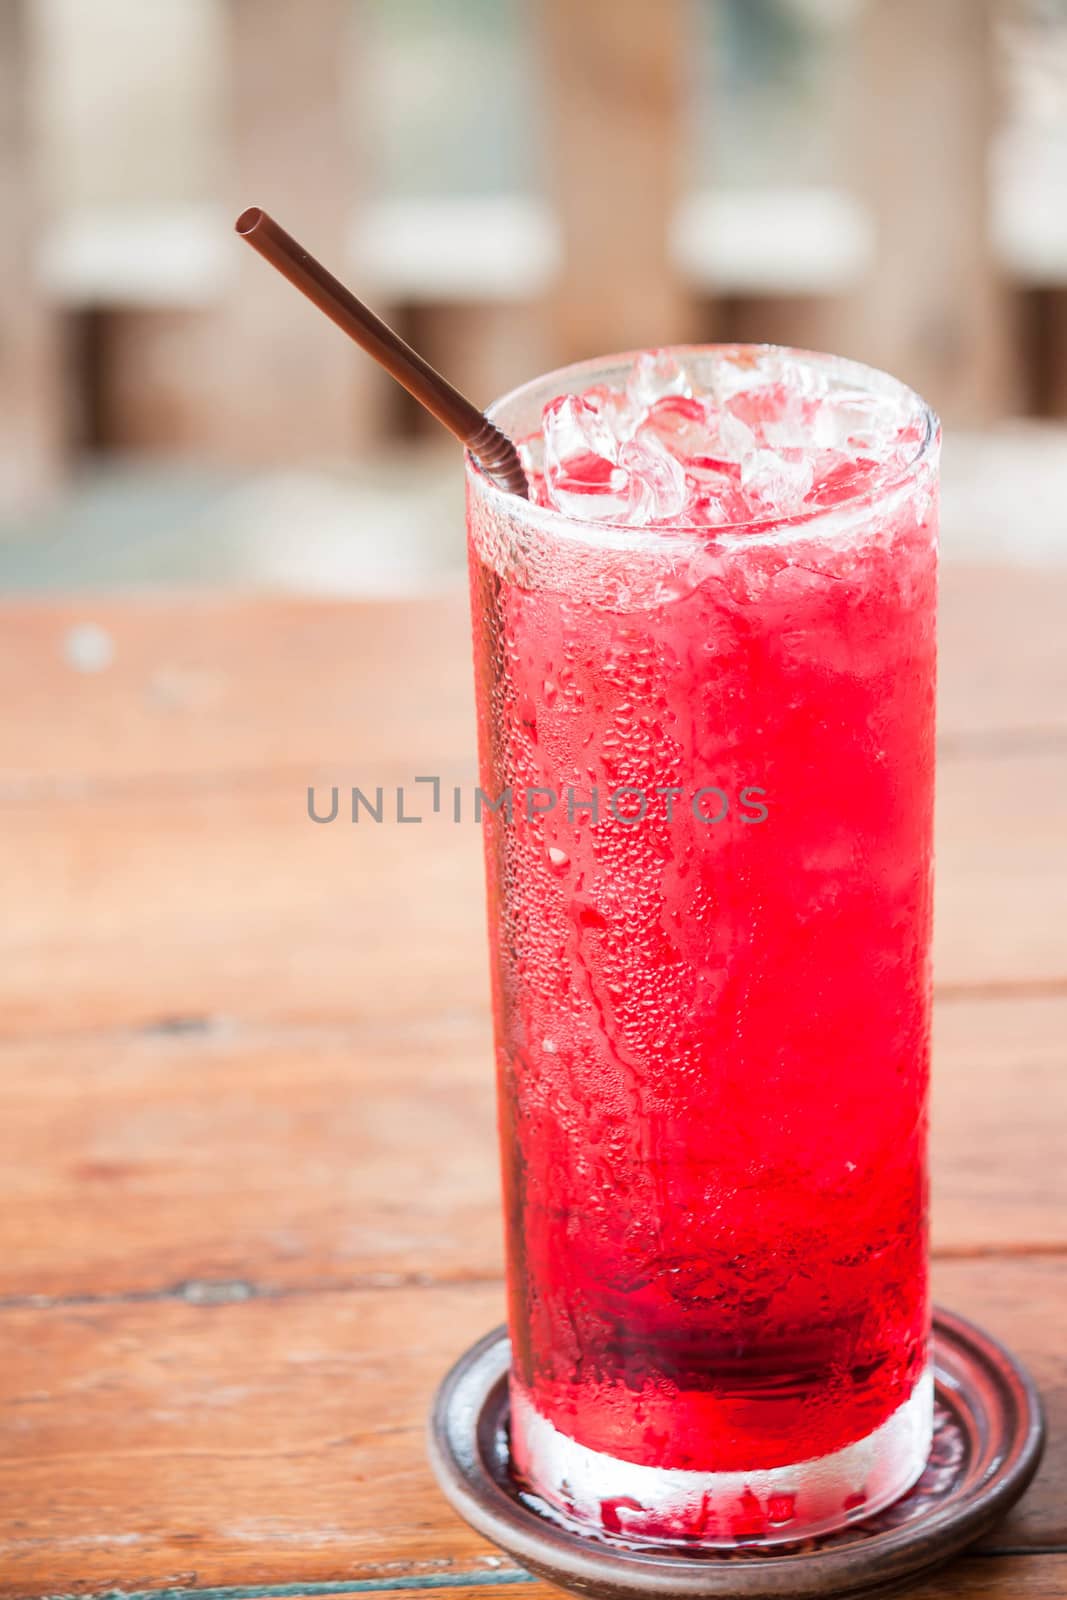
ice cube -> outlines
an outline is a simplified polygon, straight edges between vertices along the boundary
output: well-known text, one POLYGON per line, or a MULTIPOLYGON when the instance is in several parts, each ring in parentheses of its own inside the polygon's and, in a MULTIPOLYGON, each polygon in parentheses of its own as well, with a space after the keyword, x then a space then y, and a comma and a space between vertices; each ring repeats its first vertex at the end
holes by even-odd
POLYGON ((627 486, 628 503, 625 513, 618 519, 636 527, 647 526, 655 520, 657 515, 657 503, 654 489, 650 481, 636 471, 629 471, 627 486))
POLYGON ((544 455, 544 438, 540 431, 516 442, 516 449, 524 469, 528 475, 541 471, 543 467, 544 455))
POLYGON ((888 397, 857 391, 838 391, 826 398, 819 407, 812 424, 812 442, 823 448, 852 451, 856 454, 867 452, 879 454, 893 436, 900 422, 898 405, 888 397))
POLYGON ((524 440, 523 455, 535 499, 581 519, 636 526, 648 523, 729 527, 795 515, 806 505, 820 509, 874 489, 913 458, 926 423, 892 394, 870 393, 815 364, 781 351, 738 348, 696 365, 703 383, 699 387, 671 351, 652 351, 636 357, 623 390, 601 383, 582 395, 565 395, 550 403, 543 413, 543 464, 532 445, 524 440))
POLYGON ((634 479, 644 484, 649 491, 647 506, 640 504, 640 520, 657 522, 677 519, 685 507, 687 496, 686 479, 683 467, 655 435, 644 435, 625 443, 620 452, 620 464, 630 473, 634 512, 631 520, 637 520, 641 496, 634 479))
POLYGON ((728 411, 724 411, 719 420, 718 440, 722 454, 726 460, 739 464, 757 449, 758 443, 755 435, 746 423, 728 411))
POLYGON ((741 492, 737 468, 732 473, 722 468, 728 464, 701 460, 686 463, 687 497, 687 513, 689 520, 699 525, 721 526, 750 520, 751 514, 747 500, 741 492))
POLYGON ((716 361, 711 369, 709 387, 712 399, 719 405, 725 404, 736 394, 766 381, 765 376, 767 352, 741 348, 728 355, 724 354, 716 361))
POLYGON ((563 395, 550 402, 543 411, 545 481, 550 503, 561 511, 576 517, 609 520, 625 515, 629 508, 629 474, 617 465, 618 445, 609 427, 596 409, 579 396, 563 395))
POLYGON ((527 480, 529 491, 529 498, 532 504, 543 507, 550 507, 552 503, 545 478, 542 473, 527 471, 527 480))
POLYGON ((603 419, 611 431, 616 441, 620 444, 632 436, 640 414, 631 403, 625 392, 613 389, 606 385, 597 385, 585 392, 582 397, 603 419))
POLYGON ((542 435, 538 433, 516 442, 516 449, 526 477, 530 499, 533 504, 542 506, 548 504, 542 467, 544 452, 542 435))
POLYGON ((542 419, 545 470, 550 482, 561 473, 584 480, 601 481, 606 477, 605 469, 618 460, 618 443, 611 428, 597 409, 580 396, 565 394, 551 401, 544 409, 542 419))
POLYGON ((725 411, 743 422, 756 433, 760 433, 765 425, 793 421, 802 397, 780 382, 762 382, 749 385, 734 392, 726 402, 725 411))
MULTIPOLYGON (((664 476, 656 478, 658 463, 652 464, 644 453, 644 447, 635 446, 636 455, 631 466, 614 465, 605 479, 597 483, 562 475, 548 481, 548 504, 567 515, 579 520, 640 527, 670 517, 672 513, 661 508, 672 505, 669 481, 664 476), (645 471, 635 469, 641 465, 645 471)), ((684 474, 679 504, 685 503, 684 474)))
POLYGON ((646 351, 638 356, 626 384, 626 396, 640 415, 646 412, 658 401, 668 396, 690 396, 693 391, 689 376, 670 351, 646 351))
POLYGON ((705 453, 718 427, 718 413, 703 400, 695 396, 669 395, 655 402, 644 415, 636 430, 636 437, 643 439, 653 437, 668 449, 676 458, 682 460, 705 453))
POLYGON ((591 404, 588 397, 566 395, 548 404, 543 416, 545 477, 549 502, 557 509, 575 518, 639 526, 676 517, 686 502, 685 471, 657 439, 630 440, 620 445, 607 419, 600 395, 591 404))
POLYGON ((873 458, 840 450, 825 449, 816 452, 812 459, 813 481, 807 496, 808 504, 821 507, 833 506, 874 489, 878 479, 879 465, 873 458))
POLYGON ((714 495, 693 493, 687 503, 687 518, 694 526, 722 527, 734 520, 724 500, 714 495))
POLYGON ((779 451, 757 448, 746 455, 741 464, 741 486, 755 511, 790 516, 800 510, 812 485, 813 468, 811 459, 799 450, 779 451))
MULTIPOLYGON (((601 521, 607 523, 624 523, 630 521, 635 508, 631 488, 631 474, 621 467, 612 467, 609 478, 599 485, 564 476, 546 480, 548 504, 565 515, 584 521, 601 521)), ((636 509, 642 511, 643 501, 636 509)))

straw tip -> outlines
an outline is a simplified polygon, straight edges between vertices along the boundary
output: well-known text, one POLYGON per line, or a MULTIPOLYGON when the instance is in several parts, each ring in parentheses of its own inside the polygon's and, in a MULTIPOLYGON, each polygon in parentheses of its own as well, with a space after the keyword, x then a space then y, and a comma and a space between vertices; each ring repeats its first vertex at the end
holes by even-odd
POLYGON ((238 234, 243 236, 252 232, 265 216, 261 208, 253 206, 247 208, 240 214, 235 223, 235 230, 238 234))

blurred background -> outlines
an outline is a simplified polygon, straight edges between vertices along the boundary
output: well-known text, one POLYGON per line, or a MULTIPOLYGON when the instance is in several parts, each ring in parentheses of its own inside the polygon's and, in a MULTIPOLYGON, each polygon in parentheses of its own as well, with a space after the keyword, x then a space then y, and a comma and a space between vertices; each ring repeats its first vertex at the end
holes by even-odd
POLYGON ((944 532, 948 554, 1046 563, 1067 557, 1067 0, 151 0, 0 0, 0 590, 218 584, 361 594, 404 593, 458 580, 464 562, 459 453, 348 343, 233 236, 232 219, 249 202, 267 206, 480 404, 546 367, 610 350, 684 340, 763 339, 831 349, 887 367, 922 391, 946 421, 944 532))

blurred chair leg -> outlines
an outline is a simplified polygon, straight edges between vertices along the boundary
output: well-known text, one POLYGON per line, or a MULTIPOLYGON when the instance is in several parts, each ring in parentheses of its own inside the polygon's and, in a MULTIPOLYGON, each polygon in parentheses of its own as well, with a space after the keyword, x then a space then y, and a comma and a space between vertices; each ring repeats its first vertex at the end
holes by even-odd
MULTIPOLYGON (((345 76, 354 8, 347 0, 226 0, 231 20, 231 71, 235 193, 238 205, 258 204, 270 210, 343 278, 348 231, 357 189, 350 156, 351 130, 346 121, 345 76)), ((238 375, 239 405, 230 417, 248 450, 267 458, 277 450, 292 458, 333 456, 349 450, 372 402, 377 377, 370 362, 247 250, 240 246, 238 292, 233 308, 235 335, 243 369, 238 375)))
POLYGON ((668 236, 679 192, 683 149, 684 69, 689 10, 686 0, 559 0, 539 0, 533 11, 540 25, 540 52, 550 193, 561 225, 565 260, 552 310, 557 358, 562 361, 685 339, 691 331, 694 308, 669 259, 668 236))
POLYGON ((1061 420, 1067 418, 1067 288, 1054 288, 1044 292, 1043 296, 1045 316, 1041 348, 1036 354, 1041 364, 1039 379, 1044 413, 1061 420))
POLYGON ((743 343, 772 343, 803 349, 842 353, 842 305, 847 296, 836 294, 785 294, 736 296, 728 304, 730 339, 743 343))
POLYGON ((0 319, 0 512, 9 512, 31 504, 56 483, 62 467, 66 432, 60 366, 60 317, 42 295, 36 275, 40 201, 29 107, 32 44, 29 0, 2 0, 0 7, 0 319))
POLYGON ((545 370, 552 358, 544 306, 524 301, 486 302, 421 306, 411 315, 412 341, 438 368, 477 404, 482 407, 545 370))
POLYGON ((951 422, 977 423, 1017 408, 1020 388, 1013 328, 1014 301, 994 262, 989 227, 988 153, 994 118, 991 0, 868 0, 861 12, 854 119, 857 187, 874 210, 877 237, 874 267, 845 320, 844 353, 887 367, 914 386, 951 422))
POLYGON ((227 207, 220 220, 230 242, 233 272, 216 309, 127 313, 110 319, 107 354, 111 442, 145 448, 166 445, 248 466, 316 464, 346 458, 361 440, 374 435, 381 380, 373 364, 231 233, 232 221, 249 204, 263 205, 342 278, 356 186, 352 169, 345 83, 353 0, 223 0, 227 18, 230 151, 223 191, 227 207))

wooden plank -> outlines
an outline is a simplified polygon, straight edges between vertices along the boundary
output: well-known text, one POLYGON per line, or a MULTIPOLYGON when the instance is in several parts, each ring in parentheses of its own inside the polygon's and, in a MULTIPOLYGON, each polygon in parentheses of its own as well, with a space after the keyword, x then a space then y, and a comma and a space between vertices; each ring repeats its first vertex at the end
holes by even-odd
MULTIPOLYGON (((908 1585, 906 1591, 911 1600, 1010 1600, 1060 1600, 1067 1591, 1067 1555, 1046 1555, 1039 1557, 1010 1557, 998 1560, 963 1558, 921 1582, 908 1585)), ((528 1582, 505 1592, 513 1592, 516 1600, 558 1600, 560 1590, 540 1582, 528 1582)), ((486 1600, 485 1586, 474 1588, 449 1588, 450 1600, 486 1600)), ((401 1590, 397 1600, 413 1600, 425 1591, 401 1590)), ((500 1590, 493 1585, 494 1600, 501 1600, 500 1590)))
POLYGON ((861 11, 853 167, 857 186, 873 209, 877 238, 872 268, 838 339, 842 351, 894 372, 918 389, 948 421, 973 422, 1015 411, 1009 298, 993 261, 989 224, 988 150, 996 113, 992 74, 992 6, 989 0, 874 0, 861 11))
POLYGON ((569 0, 545 0, 537 9, 550 193, 563 231, 564 263, 551 311, 559 363, 615 351, 678 342, 689 332, 689 307, 668 251, 668 237, 681 182, 687 9, 682 0, 658 0, 653 18, 643 0, 588 0, 578 7, 569 0))
POLYGON ((66 430, 60 366, 60 331, 58 314, 42 296, 35 269, 41 226, 41 177, 35 157, 32 106, 33 7, 28 0, 6 0, 0 8, 0 214, 4 219, 0 235, 0 511, 11 512, 25 508, 55 486, 61 469, 66 430))
MULTIPOLYGON (((474 750, 468 603, 459 589, 430 599, 356 603, 214 595, 30 600, 0 604, 0 696, 10 708, 0 749, 0 774, 7 779, 124 780, 142 774, 215 773, 331 762, 340 752, 373 758, 406 745, 414 758, 474 750), (88 653, 98 670, 77 669, 85 626, 102 651, 88 653)), ((1067 663, 1061 620, 1067 608, 1067 572, 948 565, 941 580, 940 733, 944 761, 975 751, 993 754, 1060 738, 1067 727, 1067 663)))
POLYGON ((1067 729, 1067 649, 1064 644, 1063 616, 1067 613, 1067 571, 1048 568, 977 566, 946 563, 942 569, 939 626, 939 757, 950 761, 961 749, 988 752, 1055 742, 1067 729))
POLYGON ((1067 755, 1052 748, 1031 753, 962 757, 941 763, 938 774, 936 849, 937 873, 934 952, 935 985, 942 990, 1061 987, 1067 977, 1067 957, 1062 938, 1062 883, 1067 864, 1067 755))
POLYGON ((7 1354, 0 1380, 0 1491, 6 1511, 0 1531, 0 1594, 19 1595, 368 1578, 483 1568, 493 1553, 440 1501, 424 1455, 425 1415, 434 1387, 455 1355, 503 1317, 503 1290, 497 1286, 433 1290, 388 1290, 207 1305, 167 1302, 10 1310, 0 1313, 7 1354))
MULTIPOLYGON (((490 1022, 484 1006, 463 1011, 448 993, 428 1001, 416 991, 407 1006, 388 984, 398 1011, 356 1027, 307 1026, 280 1030, 190 1019, 167 1028, 30 1040, 0 1049, 0 1160, 6 1203, 0 1210, 0 1297, 160 1293, 190 1282, 254 1281, 276 1290, 418 1280, 440 1282, 492 1278, 503 1269, 490 1022)), ((1067 998, 1045 1000, 956 1002, 939 1008, 935 1036, 932 1157, 934 1250, 947 1256, 1067 1247, 1067 1177, 1060 1154, 1067 1144, 1067 998)), ((361 962, 353 958, 353 984, 360 984, 361 962)))
MULTIPOLYGON (((177 1015, 222 1015, 264 1021, 365 1020, 392 1015, 409 1003, 417 972, 416 1010, 483 1004, 485 991, 484 922, 480 840, 472 819, 474 753, 452 763, 417 750, 410 758, 353 759, 227 779, 150 777, 108 788, 65 783, 60 792, 17 791, 3 803, 0 867, 10 905, 19 909, 0 930, 5 989, 2 1029, 5 1034, 140 1025, 177 1015), (315 824, 306 818, 309 780, 324 804, 332 784, 383 788, 383 822, 315 824), (414 775, 442 776, 446 809, 433 818, 425 785, 423 824, 405 827, 395 821, 395 786, 404 787, 411 807, 414 775), (446 807, 457 784, 465 798, 464 822, 454 824, 446 807)), ((1059 886, 1067 869, 1067 754, 1044 752, 1007 758, 971 757, 943 764, 938 801, 939 878, 935 952, 935 982, 946 993, 1060 987, 1067 978, 1059 886)))
MULTIPOLYGON (((7 1355, 0 1376, 0 1486, 7 1512, 0 1534, 0 1593, 13 1596, 186 1585, 289 1583, 476 1572, 495 1557, 445 1506, 432 1483, 424 1452, 423 1423, 434 1385, 455 1355, 503 1314, 500 1286, 471 1285, 304 1295, 198 1304, 172 1300, 6 1309, 0 1316, 7 1355)), ((1064 1352, 1047 1333, 1063 1321, 1067 1261, 1006 1260, 939 1267, 936 1290, 947 1303, 985 1322, 1030 1361, 1048 1400, 1051 1430, 1049 1454, 1025 1501, 987 1542, 989 1549, 1042 1549, 1067 1543, 1067 1371, 1064 1352)))
POLYGON ((981 1542, 987 1550, 1067 1548, 1067 1350, 1058 1334, 1067 1315, 1067 1258, 1061 1255, 1047 1258, 1002 1256, 976 1261, 936 1261, 932 1272, 935 1301, 971 1318, 999 1338, 1026 1364, 1041 1393, 1048 1429, 1047 1449, 1035 1480, 1025 1496, 981 1542))
POLYGON ((61 601, 22 601, 0 606, 0 699, 7 708, 0 747, 1 780, 109 783, 142 777, 212 776, 284 768, 305 779, 342 758, 363 765, 367 778, 385 757, 416 763, 473 753, 475 739, 467 598, 460 590, 434 599, 354 604, 202 594, 194 596, 141 595, 124 601, 85 596, 61 601))
MULTIPOLYGON (((408 784, 420 772, 469 786, 474 780, 474 742, 465 603, 458 595, 443 603, 355 606, 220 600, 7 607, 0 635, 0 679, 11 707, 1 752, 4 880, 20 914, 0 934, 6 965, 5 1031, 138 1025, 175 1015, 235 1014, 248 1018, 350 1020, 384 1015, 406 994, 405 957, 421 960, 421 1004, 481 1005, 484 995, 483 893, 477 840, 467 824, 316 828, 306 820, 306 786, 408 784)), ((940 771, 937 981, 944 988, 1056 985, 1065 979, 1057 887, 1063 862, 1067 779, 1055 724, 1057 589, 1043 605, 1031 580, 1006 590, 1004 628, 969 621, 991 606, 993 577, 975 576, 948 614, 946 753, 940 771), (968 670, 987 713, 968 699, 968 670), (1023 645, 1032 610, 1033 652, 1023 645)))
POLYGON ((1067 1147, 1067 997, 1002 1000, 964 1000, 940 1003, 935 1009, 931 1147, 933 1243, 935 1253, 980 1253, 1008 1249, 1067 1248, 1067 1179, 1061 1154, 1067 1147))
MULTIPOLYGON (((153 783, 79 796, 75 785, 64 800, 29 797, 5 808, 0 867, 8 903, 19 911, 0 932, 5 994, 2 1028, 8 1035, 149 1023, 176 1016, 261 1018, 292 1021, 371 1020, 484 1004, 486 986, 480 835, 472 821, 454 825, 448 812, 433 818, 426 788, 423 825, 396 824, 393 784, 408 783, 421 766, 414 761, 401 767, 348 769, 350 782, 383 787, 383 823, 351 823, 342 809, 334 825, 318 826, 307 819, 306 771, 268 782, 254 773, 245 783, 153 783)), ((453 778, 470 786, 474 771, 442 768, 446 798, 453 778)), ((336 774, 319 772, 312 779, 331 784, 336 774)))
POLYGON ((166 1292, 188 1282, 253 1281, 273 1289, 499 1277, 503 1267, 491 1039, 485 1012, 441 1011, 429 1018, 401 1017, 361 1029, 306 1028, 275 1032, 221 1026, 31 1042, 0 1051, 0 1159, 6 1204, 0 1210, 0 1297, 166 1292))

